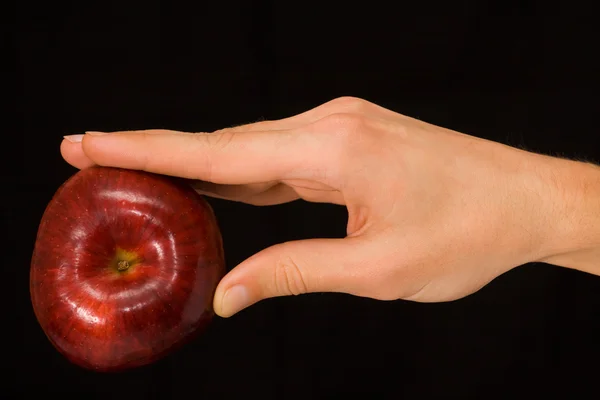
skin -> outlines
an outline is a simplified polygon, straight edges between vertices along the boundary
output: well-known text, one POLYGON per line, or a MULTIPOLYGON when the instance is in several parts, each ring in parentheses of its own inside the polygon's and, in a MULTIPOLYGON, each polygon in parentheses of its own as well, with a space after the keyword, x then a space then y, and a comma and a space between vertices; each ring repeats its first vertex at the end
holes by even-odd
POLYGON ((547 263, 600 275, 600 169, 595 165, 536 154, 419 121, 358 98, 339 98, 298 115, 275 121, 267 121, 206 133, 194 133, 154 130, 102 133, 93 132, 69 137, 60 144, 63 158, 78 169, 98 165, 144 170, 192 179, 201 194, 259 205, 277 204, 300 199, 344 205, 348 211, 347 237, 340 239, 313 239, 277 244, 245 260, 221 280, 214 297, 215 313, 225 318, 265 298, 314 292, 340 292, 383 300, 403 299, 424 302, 450 301, 471 294, 505 272, 529 262, 547 263))

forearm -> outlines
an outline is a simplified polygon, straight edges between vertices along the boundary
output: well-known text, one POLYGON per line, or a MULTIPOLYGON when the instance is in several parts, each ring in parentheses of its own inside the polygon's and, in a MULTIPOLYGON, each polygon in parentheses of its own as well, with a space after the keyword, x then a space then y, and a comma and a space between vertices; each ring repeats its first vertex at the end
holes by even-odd
POLYGON ((544 161, 548 163, 541 173, 548 188, 550 213, 546 223, 548 229, 545 235, 547 245, 545 255, 537 261, 578 270, 600 276, 600 167, 592 164, 561 159, 546 157, 544 161))

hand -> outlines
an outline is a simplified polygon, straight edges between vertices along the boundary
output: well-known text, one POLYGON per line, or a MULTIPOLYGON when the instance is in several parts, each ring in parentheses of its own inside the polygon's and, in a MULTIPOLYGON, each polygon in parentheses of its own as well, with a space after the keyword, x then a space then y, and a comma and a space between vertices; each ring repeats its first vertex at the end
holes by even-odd
POLYGON ((188 133, 160 130, 86 134, 70 137, 60 145, 63 157, 75 167, 84 168, 94 164, 144 170, 198 180, 197 188, 202 194, 260 205, 278 204, 298 199, 339 204, 348 208, 347 237, 342 239, 313 239, 279 244, 258 253, 234 268, 220 283, 214 298, 215 311, 224 318, 264 298, 313 292, 341 292, 383 300, 404 299, 425 302, 447 301, 460 298, 474 292, 501 274, 519 265, 553 256, 557 246, 556 234, 561 240, 561 250, 575 249, 576 243, 563 240, 570 226, 554 220, 567 216, 563 192, 554 182, 559 176, 559 160, 527 152, 439 127, 396 113, 360 99, 340 98, 296 116, 276 121, 268 121, 207 133, 188 133))

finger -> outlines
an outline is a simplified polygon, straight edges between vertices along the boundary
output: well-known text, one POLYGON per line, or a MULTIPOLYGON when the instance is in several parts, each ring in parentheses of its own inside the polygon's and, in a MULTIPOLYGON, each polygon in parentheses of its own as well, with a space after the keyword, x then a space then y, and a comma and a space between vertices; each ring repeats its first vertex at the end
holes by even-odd
MULTIPOLYGON (((335 104, 335 100, 296 115, 278 120, 269 120, 256 122, 217 130, 213 134, 253 132, 261 132, 283 130, 288 130, 301 127, 321 119, 330 114, 334 111, 330 104, 335 104)), ((83 135, 71 135, 66 137, 61 144, 61 153, 65 161, 77 168, 81 169, 96 165, 84 152, 81 143, 83 135)), ((145 130, 146 134, 177 134, 177 131, 167 130, 145 130)), ((350 103, 346 105, 338 108, 339 113, 349 108, 350 103)))
POLYGON ((310 202, 327 203, 342 205, 346 204, 342 193, 337 190, 312 188, 308 188, 288 183, 270 182, 266 183, 242 185, 222 185, 201 181, 192 181, 191 186, 201 194, 213 197, 241 202, 256 205, 272 205, 290 202, 300 198, 310 202))
POLYGON ((355 293, 359 292, 362 259, 364 255, 362 237, 340 239, 315 239, 289 242, 276 245, 260 252, 240 264, 221 281, 214 296, 214 307, 217 314, 223 317, 228 317, 261 300, 278 296, 296 295, 312 292, 334 292, 355 293))
POLYGON ((217 132, 227 131, 239 133, 244 132, 268 131, 281 130, 287 130, 296 129, 317 121, 333 113, 334 111, 332 107, 328 107, 329 103, 325 103, 296 115, 276 120, 267 120, 231 127, 216 131, 217 132))
POLYGON ((293 189, 286 185, 274 182, 257 184, 241 185, 220 185, 207 182, 195 182, 190 185, 200 194, 212 197, 246 203, 259 206, 283 204, 299 199, 298 195, 293 189))
POLYGON ((362 99, 351 97, 340 97, 293 116, 276 120, 268 120, 251 123, 223 129, 233 132, 246 132, 297 129, 320 120, 332 114, 347 113, 376 118, 380 117, 397 119, 403 116, 391 111, 371 102, 362 99))
POLYGON ((82 169, 87 168, 94 165, 94 162, 86 156, 82 149, 80 141, 81 141, 83 135, 72 135, 65 137, 60 146, 60 151, 62 156, 68 163, 77 168, 82 169))
MULTIPOLYGON (((87 156, 83 150, 81 141, 85 135, 79 134, 74 135, 70 135, 64 136, 64 139, 61 143, 60 148, 61 154, 68 163, 77 168, 84 169, 97 164, 87 156)), ((177 131, 165 130, 164 129, 163 134, 177 134, 177 131)), ((156 131, 147 131, 149 135, 156 131)))
POLYGON ((241 133, 225 131, 212 134, 196 134, 155 130, 153 131, 126 131, 107 134, 89 133, 84 136, 82 144, 85 155, 98 165, 136 169, 157 173, 224 184, 242 184, 281 180, 291 176, 302 176, 308 180, 327 158, 322 156, 323 150, 316 141, 294 131, 268 131, 241 133))
MULTIPOLYGON (((243 185, 221 185, 202 181, 190 180, 189 183, 198 193, 212 197, 229 200, 236 201, 259 206, 281 204, 293 201, 299 198, 298 194, 290 187, 281 183, 273 182, 243 185)), ((64 159, 70 164, 77 168, 82 169, 93 166, 94 162, 87 157, 83 151, 78 137, 70 137, 61 143, 61 152, 64 159)))
POLYGON ((309 202, 322 203, 327 203, 341 205, 346 205, 345 199, 343 193, 339 190, 333 188, 328 185, 323 184, 319 182, 310 182, 302 181, 288 180, 283 182, 290 186, 299 197, 309 202))
MULTIPOLYGON (((224 129, 216 131, 215 133, 225 133, 260 132, 296 129, 322 119, 332 114, 339 113, 353 113, 358 115, 379 117, 383 116, 395 119, 404 117, 398 114, 375 104, 361 99, 350 97, 340 97, 301 113, 293 116, 277 120, 270 120, 257 122, 224 129)), ((86 155, 79 143, 82 139, 82 135, 73 135, 61 144, 61 153, 66 161, 77 168, 85 168, 93 165, 96 163, 86 155)), ((168 130, 147 130, 146 133, 150 134, 159 132, 163 134, 176 134, 179 132, 168 130)))
POLYGON ((192 181, 190 185, 196 190, 200 192, 225 198, 239 200, 264 193, 275 187, 281 185, 275 181, 242 185, 222 185, 204 181, 192 181))

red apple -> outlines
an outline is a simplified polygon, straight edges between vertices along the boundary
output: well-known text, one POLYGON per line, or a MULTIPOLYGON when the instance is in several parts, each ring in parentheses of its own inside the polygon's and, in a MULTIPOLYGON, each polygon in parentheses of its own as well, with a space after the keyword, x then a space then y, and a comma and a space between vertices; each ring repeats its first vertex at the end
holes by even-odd
POLYGON ((212 301, 216 287, 225 270, 221 235, 213 211, 207 202, 189 186, 173 178, 139 171, 101 167, 92 167, 78 172, 60 187, 47 207, 41 221, 31 263, 30 288, 34 312, 45 334, 57 349, 72 362, 83 367, 99 371, 118 371, 152 363, 180 347, 204 329, 213 316, 212 301))

